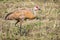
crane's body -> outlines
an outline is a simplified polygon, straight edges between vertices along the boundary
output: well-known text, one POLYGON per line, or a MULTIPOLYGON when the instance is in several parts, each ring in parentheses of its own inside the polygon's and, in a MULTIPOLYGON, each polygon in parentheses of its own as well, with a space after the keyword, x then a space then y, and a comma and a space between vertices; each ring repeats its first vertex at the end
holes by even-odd
POLYGON ((34 19, 36 16, 33 14, 34 13, 28 10, 20 10, 18 11, 12 12, 6 16, 6 19, 9 20, 14 20, 12 19, 16 20, 14 19, 20 19, 18 18, 23 19, 21 18, 26 19, 34 19))
POLYGON ((20 31, 21 33, 21 28, 23 20, 26 19, 34 19, 36 16, 36 11, 41 9, 37 6, 35 6, 32 10, 32 11, 28 9, 23 9, 15 11, 12 12, 6 15, 5 19, 8 20, 16 20, 18 21, 14 24, 16 25, 19 21, 20 23, 20 31))

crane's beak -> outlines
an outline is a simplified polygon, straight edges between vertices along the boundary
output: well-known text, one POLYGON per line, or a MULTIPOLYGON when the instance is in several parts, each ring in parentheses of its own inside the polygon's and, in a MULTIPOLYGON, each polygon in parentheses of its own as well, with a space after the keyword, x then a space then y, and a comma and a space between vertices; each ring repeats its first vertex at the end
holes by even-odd
POLYGON ((37 10, 42 10, 40 8, 37 10))

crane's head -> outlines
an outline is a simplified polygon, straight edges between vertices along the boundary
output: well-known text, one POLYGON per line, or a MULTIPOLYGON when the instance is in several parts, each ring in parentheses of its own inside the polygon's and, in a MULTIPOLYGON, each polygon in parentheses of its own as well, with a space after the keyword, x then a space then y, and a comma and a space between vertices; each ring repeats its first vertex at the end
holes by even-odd
POLYGON ((34 10, 37 11, 37 10, 41 10, 39 6, 37 4, 35 7, 34 5, 34 10))

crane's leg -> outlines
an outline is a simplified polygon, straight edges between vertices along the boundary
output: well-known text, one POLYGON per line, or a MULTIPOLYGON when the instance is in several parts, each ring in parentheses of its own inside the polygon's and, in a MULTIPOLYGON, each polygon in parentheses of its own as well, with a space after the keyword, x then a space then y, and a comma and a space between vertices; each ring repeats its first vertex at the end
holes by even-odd
POLYGON ((21 19, 20 22, 20 29, 19 27, 20 32, 20 36, 25 35, 26 37, 27 33, 26 28, 22 28, 23 25, 22 24, 24 20, 25 19, 21 19))
POLYGON ((22 37, 22 27, 23 19, 21 19, 20 22, 20 34, 22 37))
POLYGON ((16 23, 15 22, 15 27, 16 25, 19 21, 18 19, 16 23))

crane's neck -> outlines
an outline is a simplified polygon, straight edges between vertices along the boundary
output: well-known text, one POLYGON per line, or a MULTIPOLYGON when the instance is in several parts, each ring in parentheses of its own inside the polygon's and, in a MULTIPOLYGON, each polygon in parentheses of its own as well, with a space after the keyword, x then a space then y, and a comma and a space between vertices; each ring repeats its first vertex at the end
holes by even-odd
POLYGON ((36 16, 36 10, 34 8, 32 9, 34 16, 36 16))

